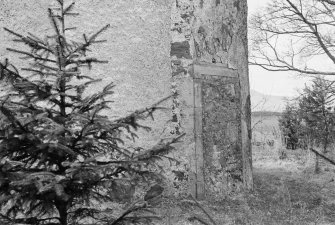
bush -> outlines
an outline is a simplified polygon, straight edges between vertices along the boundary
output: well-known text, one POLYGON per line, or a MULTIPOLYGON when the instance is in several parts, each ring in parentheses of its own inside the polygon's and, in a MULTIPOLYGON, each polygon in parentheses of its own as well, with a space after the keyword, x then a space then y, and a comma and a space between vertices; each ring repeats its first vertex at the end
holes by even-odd
POLYGON ((289 149, 295 150, 297 148, 300 136, 301 136, 301 130, 302 126, 301 123, 301 119, 299 115, 299 112, 298 108, 294 107, 293 105, 287 104, 285 109, 282 114, 279 120, 279 124, 281 132, 285 139, 286 148, 289 149))

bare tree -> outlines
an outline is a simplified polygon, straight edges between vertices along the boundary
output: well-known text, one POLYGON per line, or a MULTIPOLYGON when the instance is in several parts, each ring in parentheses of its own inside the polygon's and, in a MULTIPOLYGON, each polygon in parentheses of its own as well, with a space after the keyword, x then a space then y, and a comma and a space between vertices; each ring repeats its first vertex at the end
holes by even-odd
POLYGON ((306 75, 335 75, 335 70, 331 69, 335 62, 335 1, 331 0, 273 0, 265 10, 253 16, 250 22, 251 45, 250 58, 250 65, 257 65, 269 71, 292 71, 306 75), (322 67, 319 63, 322 62, 322 67))

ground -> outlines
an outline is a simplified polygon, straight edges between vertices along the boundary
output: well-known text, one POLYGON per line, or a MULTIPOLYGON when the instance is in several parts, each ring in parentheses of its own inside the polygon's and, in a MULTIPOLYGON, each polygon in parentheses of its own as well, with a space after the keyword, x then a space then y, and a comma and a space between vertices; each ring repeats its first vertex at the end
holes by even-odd
POLYGON ((254 128, 256 132, 265 134, 267 140, 274 140, 274 145, 262 144, 253 144, 253 151, 254 191, 237 196, 232 196, 217 202, 211 202, 199 201, 199 205, 191 199, 187 198, 183 200, 177 199, 164 199, 160 205, 161 209, 159 213, 163 216, 163 220, 154 224, 183 225, 189 224, 244 225, 328 225, 335 224, 335 167, 330 165, 324 167, 320 174, 314 174, 314 162, 313 155, 306 150, 285 150, 278 135, 278 125, 274 122, 277 118, 267 118, 268 121, 265 120, 254 128))

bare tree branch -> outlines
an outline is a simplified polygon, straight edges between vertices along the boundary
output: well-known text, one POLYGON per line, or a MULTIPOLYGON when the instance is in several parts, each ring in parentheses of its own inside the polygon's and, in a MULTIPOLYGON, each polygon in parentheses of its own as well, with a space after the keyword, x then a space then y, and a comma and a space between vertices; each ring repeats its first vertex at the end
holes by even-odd
POLYGON ((318 31, 318 26, 314 23, 310 22, 302 13, 302 12, 298 10, 297 6, 293 4, 290 0, 286 0, 295 11, 296 13, 302 20, 304 22, 308 25, 312 32, 315 36, 318 42, 324 51, 331 60, 335 63, 335 58, 327 47, 322 39, 322 38, 319 32, 318 31))
POLYGON ((335 1, 329 0, 320 0, 318 1, 323 2, 333 5, 335 5, 335 1))
POLYGON ((335 40, 332 35, 335 31, 335 1, 329 0, 307 0, 303 1, 297 0, 275 0, 266 7, 265 13, 254 15, 251 19, 250 23, 251 31, 251 48, 249 60, 249 64, 259 66, 269 71, 290 71, 308 75, 335 75, 332 69, 324 69, 320 65, 321 63, 316 61, 322 56, 321 60, 329 59, 330 63, 326 64, 329 68, 335 64, 335 40))

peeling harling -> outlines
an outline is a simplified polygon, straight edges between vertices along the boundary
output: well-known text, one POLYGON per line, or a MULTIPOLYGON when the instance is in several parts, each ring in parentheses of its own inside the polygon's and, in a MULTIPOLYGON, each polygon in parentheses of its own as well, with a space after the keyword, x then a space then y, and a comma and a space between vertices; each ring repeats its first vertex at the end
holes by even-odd
POLYGON ((175 57, 180 58, 191 59, 190 48, 189 42, 188 41, 184 41, 182 42, 175 42, 171 44, 171 51, 170 55, 173 56, 177 56, 175 57))
POLYGON ((204 0, 200 0, 200 8, 203 8, 204 0))
POLYGON ((222 24, 221 28, 221 32, 220 32, 222 36, 220 37, 222 38, 219 38, 222 48, 223 51, 227 51, 230 47, 232 40, 233 34, 231 30, 228 25, 224 24, 222 24))
POLYGON ((240 11, 240 0, 235 0, 234 3, 234 8, 235 6, 237 10, 240 11))
POLYGON ((171 60, 174 88, 181 94, 175 97, 179 105, 175 105, 178 115, 173 117, 180 124, 179 130, 187 131, 189 146, 194 142, 193 154, 190 159, 194 162, 190 168, 192 180, 191 191, 197 198, 219 199, 232 192, 237 192, 243 188, 245 169, 251 170, 249 162, 245 157, 250 155, 250 137, 248 129, 250 121, 248 112, 247 101, 248 88, 247 59, 246 32, 242 32, 246 27, 246 0, 179 0, 172 5, 171 50, 171 60))

